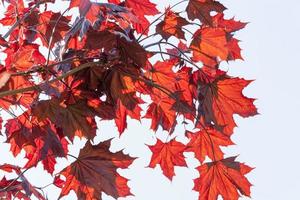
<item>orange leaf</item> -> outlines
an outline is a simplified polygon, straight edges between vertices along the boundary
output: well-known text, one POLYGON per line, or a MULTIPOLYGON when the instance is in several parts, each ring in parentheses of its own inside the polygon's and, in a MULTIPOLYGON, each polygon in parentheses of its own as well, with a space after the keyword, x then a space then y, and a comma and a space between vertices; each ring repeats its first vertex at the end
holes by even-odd
MULTIPOLYGON (((195 57, 199 57, 201 56, 197 54, 201 54, 204 58, 204 56, 209 57, 218 57, 222 60, 227 60, 229 52, 227 46, 226 48, 227 42, 226 32, 221 28, 212 28, 206 27, 208 28, 202 28, 197 31, 194 35, 190 47, 193 51, 193 56, 195 57)), ((205 61, 204 64, 206 64, 205 61)))
POLYGON ((21 71, 26 71, 36 65, 40 65, 45 64, 46 60, 39 50, 39 46, 36 44, 26 44, 26 43, 16 49, 7 49, 7 52, 8 56, 6 59, 6 66, 8 66, 10 70, 11 69, 21 71))
POLYGON ((156 26, 156 32, 160 34, 161 34, 162 37, 167 40, 169 37, 174 36, 180 39, 185 39, 184 32, 182 29, 182 26, 188 25, 189 23, 187 20, 181 17, 180 17, 178 13, 175 13, 168 8, 166 11, 165 19, 156 26))

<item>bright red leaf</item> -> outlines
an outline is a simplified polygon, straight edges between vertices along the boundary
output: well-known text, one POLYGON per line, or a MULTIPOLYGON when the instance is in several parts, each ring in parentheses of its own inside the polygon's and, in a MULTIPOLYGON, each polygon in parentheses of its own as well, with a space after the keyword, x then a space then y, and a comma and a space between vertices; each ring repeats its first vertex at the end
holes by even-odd
POLYGON ((172 107, 175 103, 174 99, 169 98, 168 93, 164 93, 163 87, 170 91, 175 93, 176 89, 176 82, 177 82, 175 73, 172 69, 174 65, 174 63, 170 61, 168 62, 157 62, 145 75, 154 83, 162 87, 162 88, 158 87, 154 87, 153 90, 154 92, 151 97, 153 101, 149 106, 146 115, 143 117, 152 119, 151 128, 156 131, 159 125, 161 125, 163 129, 168 131, 172 130, 176 122, 176 111, 172 107))
POLYGON ((248 173, 253 169, 248 166, 244 164, 235 161, 236 157, 231 157, 226 159, 225 159, 214 162, 204 164, 197 168, 200 173, 200 178, 195 179, 195 185, 194 190, 200 192, 199 200, 213 200, 217 199, 220 194, 224 200, 238 200, 240 196, 239 193, 246 196, 250 196, 250 190, 251 184, 245 176, 248 173))
POLYGON ((157 143, 154 145, 149 147, 153 154, 150 162, 149 167, 153 168, 158 164, 160 165, 164 175, 171 180, 175 174, 174 169, 175 166, 187 166, 183 155, 184 149, 186 148, 184 144, 178 142, 174 139, 167 143, 163 143, 161 140, 157 139, 157 143))
POLYGON ((200 160, 201 163, 203 163, 207 155, 211 160, 218 160, 223 159, 223 157, 224 153, 221 151, 220 146, 225 146, 232 145, 234 144, 227 135, 224 134, 216 130, 212 127, 208 127, 206 128, 201 130, 194 133, 189 131, 187 131, 187 135, 190 139, 189 144, 188 142, 186 151, 189 152, 193 152, 195 153, 195 157, 200 160))
POLYGON ((234 18, 227 20, 229 19, 224 19, 224 14, 222 13, 218 13, 218 14, 214 16, 212 20, 213 26, 218 28, 222 28, 227 32, 231 33, 232 32, 237 31, 244 28, 247 24, 239 21, 235 21, 234 18))
MULTIPOLYGON (((139 33, 148 34, 148 29, 150 24, 148 20, 145 16, 146 15, 152 16, 158 14, 159 14, 159 12, 156 7, 156 4, 153 3, 148 0, 139 1, 137 0, 125 0, 125 6, 131 9, 132 9, 133 15, 134 13, 137 17, 139 21, 136 23, 134 23, 134 26, 137 32, 139 33)), ((119 0, 109 0, 109 2, 114 3, 121 3, 121 1, 119 0)))
POLYGON ((22 16, 24 14, 25 8, 23 0, 12 0, 8 3, 10 3, 6 10, 5 15, 5 17, 0 20, 0 23, 3 25, 12 25, 16 22, 17 18, 18 17, 22 16))
POLYGON ((199 114, 204 116, 204 121, 209 123, 213 122, 217 128, 221 130, 225 135, 231 135, 236 124, 233 117, 234 114, 237 114, 243 117, 249 117, 257 114, 257 110, 253 103, 255 99, 245 97, 242 92, 245 87, 252 82, 240 78, 220 77, 215 80, 214 82, 205 84, 201 87, 200 92, 200 97, 199 114))
POLYGON ((45 64, 46 60, 44 56, 40 53, 39 49, 39 45, 35 44, 28 44, 25 40, 24 44, 20 45, 16 44, 16 43, 11 46, 11 48, 6 50, 6 52, 8 56, 5 61, 6 63, 6 68, 10 70, 25 71, 29 70, 30 69, 39 65, 45 64))

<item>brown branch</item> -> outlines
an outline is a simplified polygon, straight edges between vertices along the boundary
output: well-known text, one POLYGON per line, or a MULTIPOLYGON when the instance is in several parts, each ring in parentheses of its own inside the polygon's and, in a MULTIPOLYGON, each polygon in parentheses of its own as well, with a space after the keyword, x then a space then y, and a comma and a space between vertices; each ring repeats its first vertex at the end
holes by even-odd
POLYGON ((9 191, 9 188, 20 178, 24 178, 24 173, 25 173, 30 169, 28 168, 26 169, 22 172, 18 174, 18 177, 17 177, 5 187, 1 189, 0 188, 0 192, 7 191, 9 191))
MULTIPOLYGON (((49 85, 50 84, 54 82, 59 81, 82 70, 86 68, 95 66, 99 66, 99 63, 91 62, 83 64, 82 65, 69 71, 66 73, 52 80, 48 81, 49 85)), ((35 90, 40 90, 40 88, 39 86, 46 82, 41 83, 41 84, 28 87, 13 90, 5 91, 0 93, 0 98, 11 95, 16 95, 14 94, 22 93, 35 90)))
POLYGON ((187 59, 177 55, 166 52, 156 51, 150 51, 150 53, 157 53, 164 54, 175 57, 184 61, 185 61, 194 66, 198 69, 202 69, 200 67, 193 62, 187 59))

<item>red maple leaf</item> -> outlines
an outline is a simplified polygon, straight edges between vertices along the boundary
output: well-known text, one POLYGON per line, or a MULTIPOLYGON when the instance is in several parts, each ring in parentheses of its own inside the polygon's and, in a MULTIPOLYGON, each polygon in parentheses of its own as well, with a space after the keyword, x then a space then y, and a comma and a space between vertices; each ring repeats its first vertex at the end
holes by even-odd
POLYGON ((17 21, 17 18, 21 17, 24 13, 25 12, 26 12, 23 0, 13 0, 8 3, 10 3, 5 13, 5 17, 0 20, 0 23, 5 26, 12 25, 17 21))
POLYGON ((232 145, 234 144, 227 135, 225 135, 222 133, 216 130, 212 127, 208 127, 206 128, 201 130, 194 133, 189 131, 187 131, 187 135, 190 139, 189 143, 187 144, 187 148, 185 151, 189 152, 193 152, 195 153, 195 157, 200 160, 201 163, 203 163, 207 155, 211 160, 219 160, 223 159, 223 157, 224 153, 221 151, 220 146, 225 146, 232 145))
POLYGON ((136 65, 141 68, 145 66, 147 62, 148 56, 148 52, 137 42, 133 40, 128 40, 125 34, 121 32, 117 32, 116 30, 112 30, 112 32, 107 30, 101 31, 89 30, 84 41, 83 48, 91 49, 91 50, 104 48, 104 52, 109 53, 113 53, 118 59, 126 64, 131 65, 136 65), (103 38, 102 40, 98 40, 98 38, 103 38))
MULTIPOLYGON (((146 77, 152 82, 148 85, 152 86, 151 83, 155 84, 152 89, 153 92, 150 95, 153 102, 149 105, 145 118, 149 118, 152 120, 151 129, 156 131, 159 125, 161 125, 163 129, 172 132, 176 122, 177 113, 186 114, 191 111, 193 114, 193 110, 191 107, 193 103, 192 95, 189 89, 189 84, 188 80, 190 69, 186 67, 184 67, 180 70, 176 72, 173 69, 177 60, 172 59, 162 62, 158 62, 153 66, 151 66, 151 69, 145 73, 146 77), (169 98, 171 94, 173 98, 169 98)), ((187 114, 186 117, 191 118, 187 114)))
MULTIPOLYGON (((156 4, 153 3, 148 0, 139 1, 137 0, 125 0, 125 6, 131 9, 132 9, 133 15, 134 13, 137 17, 139 21, 138 23, 134 23, 134 26, 137 32, 139 33, 148 34, 148 29, 150 24, 148 20, 145 16, 146 15, 152 16, 158 14, 159 14, 159 12, 156 8, 156 4)), ((109 0, 109 2, 114 3, 121 3, 121 1, 119 0, 109 0)))
POLYGON ((0 191, 0 198, 3 199, 7 200, 11 200, 15 197, 20 198, 18 199, 30 200, 30 199, 23 191, 22 192, 23 188, 22 182, 18 181, 16 181, 13 179, 7 180, 5 176, 1 179, 0 184, 0 190, 4 190, 5 191, 0 191), (6 188, 11 189, 8 191, 6 191, 6 188), (8 188, 10 187, 14 189, 12 189, 8 188))
POLYGON ((13 52, 6 52, 9 53, 9 57, 7 57, 6 62, 6 66, 8 66, 8 69, 13 70, 22 71, 26 71, 30 69, 35 66, 45 64, 46 60, 39 50, 39 46, 36 44, 27 44, 25 43, 13 52))
POLYGON ((96 113, 97 116, 101 118, 101 120, 112 120, 116 118, 116 116, 115 109, 113 105, 107 102, 104 102, 98 99, 90 99, 89 101, 88 99, 87 105, 92 108, 93 108, 96 113))
POLYGON ((97 3, 94 3, 89 0, 71 0, 71 2, 69 8, 70 9, 74 7, 78 7, 80 15, 84 17, 92 23, 90 24, 94 24, 98 19, 99 14, 101 9, 99 4, 98 6, 97 3))
POLYGON ((11 150, 14 156, 18 155, 22 149, 25 150, 28 161, 24 167, 29 168, 37 165, 38 161, 42 161, 44 167, 49 173, 53 173, 56 162, 55 157, 64 157, 68 151, 67 148, 68 143, 67 140, 59 135, 54 127, 46 121, 42 122, 38 122, 34 116, 30 116, 30 112, 28 111, 21 115, 16 118, 8 120, 5 126, 6 128, 7 141, 11 146, 10 150, 11 150))
POLYGON ((253 103, 255 99, 245 97, 242 92, 243 89, 252 82, 243 79, 237 78, 231 78, 223 75, 217 78, 211 83, 207 83, 200 86, 199 101, 200 101, 199 108, 199 114, 204 117, 204 121, 208 123, 213 122, 217 128, 221 130, 225 134, 230 135, 233 133, 233 129, 236 125, 233 118, 233 114, 237 114, 243 117, 247 117, 252 116, 257 114, 257 110, 253 103))
POLYGON ((42 41, 44 46, 49 46, 51 41, 51 45, 50 48, 52 48, 56 42, 61 41, 69 30, 70 28, 68 24, 70 22, 71 18, 71 17, 62 16, 61 13, 57 13, 50 11, 46 11, 40 14, 39 15, 39 25, 36 29, 43 35, 40 37, 42 41))
POLYGON ((151 129, 155 131, 158 129, 159 125, 165 130, 172 132, 173 129, 176 124, 176 113, 174 109, 172 109, 172 107, 174 103, 174 101, 170 101, 169 99, 153 99, 159 103, 154 102, 150 104, 144 118, 148 118, 151 119, 151 129))
POLYGON ((147 34, 148 32, 148 28, 150 24, 148 20, 146 19, 145 15, 153 16, 154 15, 159 14, 159 12, 156 8, 156 4, 152 3, 148 0, 141 1, 135 0, 126 0, 125 3, 126 7, 131 8, 133 13, 138 17, 139 21, 139 23, 135 24, 135 27, 138 33, 142 33, 147 34))
POLYGON ((117 169, 122 167, 122 169, 126 168, 133 162, 134 158, 124 154, 121 151, 114 153, 109 152, 110 142, 106 141, 97 145, 93 145, 87 142, 84 148, 80 150, 79 155, 75 162, 70 165, 60 172, 60 174, 66 177, 66 181, 63 185, 60 197, 67 195, 71 190, 74 190, 78 198, 80 198, 88 200, 101 199, 101 191, 115 198, 127 196, 131 194, 128 186, 127 185, 128 180, 118 174, 117 169))
POLYGON ((79 101, 74 104, 70 104, 68 105, 61 102, 57 99, 52 99, 50 100, 44 100, 39 102, 33 109, 33 114, 39 118, 37 119, 42 121, 48 119, 58 127, 62 129, 63 135, 67 136, 72 141, 75 135, 81 138, 84 137, 91 139, 96 135, 96 125, 93 112, 89 108, 84 101, 79 101))
POLYGON ((151 66, 151 69, 145 74, 148 79, 152 82, 160 86, 164 86, 161 88, 159 87, 153 87, 152 89, 153 93, 151 93, 151 98, 153 102, 149 106, 146 115, 143 117, 152 119, 151 128, 156 131, 159 125, 161 125, 163 129, 168 131, 172 130, 176 122, 175 117, 176 119, 176 111, 171 107, 175 104, 175 100, 169 97, 167 92, 162 88, 166 88, 169 91, 175 93, 176 89, 176 79, 174 71, 172 70, 174 63, 170 61, 164 62, 158 62, 153 66, 151 66))
POLYGON ((107 80, 105 84, 108 89, 107 94, 107 101, 112 103, 115 107, 115 111, 116 115, 115 121, 118 128, 120 134, 123 133, 127 125, 126 119, 128 114, 131 118, 139 120, 140 118, 140 114, 142 110, 139 105, 144 102, 140 98, 135 95, 138 90, 137 84, 133 77, 138 77, 138 71, 133 68, 122 69, 121 66, 117 66, 111 69, 113 70, 107 75, 106 80, 107 80))
POLYGON ((183 53, 188 53, 190 52, 186 44, 184 43, 180 40, 180 41, 177 46, 178 47, 170 48, 171 49, 167 48, 166 47, 167 53, 171 54, 170 55, 170 59, 173 60, 175 59, 175 63, 182 62, 180 59, 180 57, 181 57, 183 53))
POLYGON ((165 19, 156 26, 156 32, 160 34, 161 34, 162 37, 167 40, 169 37, 174 36, 180 39, 185 39, 184 32, 182 29, 182 27, 187 25, 190 23, 184 18, 179 16, 179 14, 172 11, 168 8, 165 12, 166 12, 165 17, 165 19))
MULTIPOLYGON (((0 98, 0 107, 7 109, 10 107, 8 106, 19 104, 24 106, 25 107, 29 107, 34 100, 35 100, 37 96, 37 92, 35 91, 27 91, 29 92, 17 93, 19 94, 10 95, 3 97, 0 98)), ((0 90, 0 92, 4 92, 6 91, 20 89, 29 87, 33 85, 34 83, 30 81, 28 77, 20 76, 12 76, 0 90)))
POLYGON ((242 59, 241 54, 241 50, 238 44, 239 41, 227 33, 225 27, 221 28, 217 28, 205 27, 207 28, 202 28, 195 32, 193 39, 190 45, 190 49, 193 50, 193 60, 197 61, 201 61, 204 65, 209 66, 215 66, 217 63, 217 59, 221 59, 219 60, 224 61, 239 59, 242 59))
POLYGON ((190 47, 193 51, 193 55, 194 59, 201 61, 205 64, 205 59, 201 60, 202 57, 208 57, 207 59, 211 58, 218 57, 222 60, 227 60, 229 53, 227 45, 226 47, 228 40, 227 42, 226 32, 221 28, 212 28, 206 27, 208 28, 202 28, 197 31, 194 35, 190 47), (196 59, 199 58, 201 59, 196 59))
POLYGON ((67 140, 63 137, 57 134, 56 132, 57 130, 51 124, 47 124, 40 127, 34 127, 34 130, 38 128, 42 130, 38 133, 43 136, 35 138, 34 143, 35 141, 35 147, 25 146, 24 149, 26 153, 26 157, 28 161, 24 167, 25 168, 29 168, 37 165, 37 163, 41 160, 43 165, 45 170, 46 170, 51 174, 53 174, 55 167, 56 161, 56 157, 64 157, 67 155, 68 149, 67 145, 69 144, 67 140))
POLYGON ((238 38, 233 37, 235 32, 245 27, 246 23, 226 18, 223 12, 226 8, 216 0, 198 0, 182 1, 166 8, 164 13, 156 17, 149 17, 159 14, 155 4, 148 0, 110 0, 106 3, 93 0, 71 0, 68 9, 62 14, 48 6, 48 2, 55 3, 55 0, 24 2, 24 0, 9 0, 3 6, 8 6, 0 22, 9 31, 0 40, 0 47, 5 56, 5 66, 0 64, 0 108, 9 113, 12 117, 4 126, 11 153, 16 157, 21 152, 25 153, 26 162, 23 168, 6 164, 0 167, 4 171, 17 174, 17 179, 0 179, 0 198, 16 198, 30 200, 32 193, 39 199, 44 199, 28 181, 23 174, 29 169, 41 163, 54 179, 52 183, 61 189, 60 198, 74 191, 78 199, 99 200, 102 192, 115 198, 131 195, 127 179, 117 172, 118 168, 128 168, 134 159, 120 152, 113 153, 109 151, 110 141, 94 145, 90 144, 96 135, 96 119, 114 121, 120 134, 126 129, 128 117, 141 121, 141 113, 146 113, 143 117, 151 120, 151 128, 155 132, 161 127, 163 131, 167 131, 173 139, 165 143, 158 139, 150 148, 152 155, 149 167, 160 165, 164 175, 171 181, 175 174, 175 166, 187 166, 183 152, 192 152, 200 162, 200 178, 195 180, 195 190, 200 192, 200 200, 215 200, 221 196, 226 200, 238 200, 239 194, 250 195, 250 183, 244 176, 252 168, 235 161, 234 157, 225 159, 221 148, 233 144, 230 138, 236 125, 233 116, 237 114, 245 118, 257 114, 254 99, 243 96, 243 89, 252 81, 231 77, 219 69, 221 62, 242 59, 238 38), (74 137, 87 138, 87 143, 76 158, 68 154, 68 142, 75 142, 74 137), (187 145, 177 141, 171 134, 181 121, 185 129, 193 125, 194 129, 186 132, 189 139, 187 145), (73 157, 75 161, 55 176, 53 174, 58 157, 66 157, 66 155, 73 157), (18 106, 24 113, 14 113, 11 106, 18 106), (43 52, 51 54, 51 61, 46 61, 43 52), (179 10, 185 1, 187 5, 185 11, 179 10), (69 12, 73 7, 80 12, 69 12), (207 158, 213 162, 204 163, 207 158), (149 29, 155 31, 148 35, 149 29), (68 11, 72 16, 64 15, 68 11), (68 26, 72 18, 72 27, 68 26), (43 46, 38 45, 42 41, 43 46))
POLYGON ((22 17, 26 16, 23 20, 15 30, 15 34, 10 34, 9 36, 9 40, 11 41, 18 40, 22 40, 23 38, 18 38, 23 34, 24 34, 24 38, 28 39, 31 39, 35 37, 36 31, 31 28, 35 26, 38 24, 38 14, 39 12, 37 8, 33 9, 33 4, 29 3, 28 7, 25 6, 23 0, 11 0, 10 2, 9 0, 9 5, 6 10, 5 15, 1 20, 0 18, 0 23, 5 26, 10 26, 15 24, 18 20, 24 18, 22 17))
MULTIPOLYGON (((124 106, 121 100, 118 100, 116 106, 116 113, 115 122, 117 126, 120 135, 121 134, 122 134, 127 127, 127 116, 129 116, 133 119, 139 120, 140 118, 140 114, 142 110, 138 105, 138 104, 131 110, 126 108, 126 106, 124 106)), ((136 102, 141 101, 140 99, 136 98, 136 102)))
POLYGON ((31 146, 35 146, 34 140, 36 136, 37 138, 39 133, 39 132, 33 132, 33 124, 31 123, 30 116, 27 112, 26 112, 14 119, 12 119, 8 120, 5 126, 6 128, 7 142, 11 144, 10 149, 14 156, 17 156, 21 151, 23 147, 27 145, 31 146), (37 135, 33 134, 37 133, 37 135))
POLYGON ((149 167, 153 168, 158 164, 160 165, 164 175, 171 180, 175 174, 174 171, 174 166, 187 166, 184 158, 183 153, 185 149, 185 145, 179 142, 178 142, 174 139, 170 141, 167 143, 163 143, 161 140, 157 139, 157 143, 154 145, 149 147, 153 154, 150 162, 149 167))
POLYGON ((226 8, 220 3, 218 1, 212 0, 190 0, 188 5, 186 9, 187 14, 189 19, 193 20, 198 19, 204 24, 211 25, 212 23, 212 16, 209 14, 213 11, 219 12, 223 12, 226 8))
POLYGON ((250 190, 251 184, 244 175, 250 172, 253 169, 244 164, 235 161, 236 157, 232 157, 221 160, 204 164, 197 168, 200 174, 200 178, 195 179, 195 185, 194 189, 200 193, 199 200, 217 199, 220 194, 224 200, 238 200, 240 196, 238 192, 242 194, 250 197, 250 190))
POLYGON ((227 20, 229 19, 224 19, 224 15, 223 13, 219 13, 214 16, 213 15, 212 23, 214 27, 222 28, 227 32, 232 33, 230 32, 234 32, 244 28, 247 24, 239 21, 235 21, 234 18, 227 20))
POLYGON ((24 175, 20 167, 14 165, 8 164, 4 164, 0 166, 0 169, 6 172, 13 173, 15 173, 18 177, 18 178, 16 179, 11 179, 7 180, 5 176, 4 176, 0 182, 0 198, 10 200, 17 197, 17 198, 26 200, 30 200, 32 195, 33 195, 39 200, 46 200, 42 194, 31 184, 30 183, 24 175), (21 181, 17 180, 17 179, 20 178, 21 181))

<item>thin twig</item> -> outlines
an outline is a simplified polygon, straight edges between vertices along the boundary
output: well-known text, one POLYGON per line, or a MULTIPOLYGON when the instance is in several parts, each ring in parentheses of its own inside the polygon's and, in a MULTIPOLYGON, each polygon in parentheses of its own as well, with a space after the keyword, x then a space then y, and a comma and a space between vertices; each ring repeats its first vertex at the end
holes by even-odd
MULTIPOLYGON (((148 31, 150 27, 162 17, 165 15, 166 15, 167 11, 166 11, 160 15, 152 22, 146 27, 137 40, 139 42, 142 36, 148 31)), ((184 0, 182 1, 181 1, 175 4, 168 9, 171 9, 175 7, 180 4, 185 2, 189 0, 184 0)))

